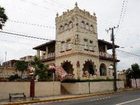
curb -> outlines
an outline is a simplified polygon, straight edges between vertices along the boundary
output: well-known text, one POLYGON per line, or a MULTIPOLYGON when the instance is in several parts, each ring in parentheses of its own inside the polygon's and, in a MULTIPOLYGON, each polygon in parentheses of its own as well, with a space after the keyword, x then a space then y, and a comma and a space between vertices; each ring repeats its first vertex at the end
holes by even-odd
POLYGON ((63 100, 75 99, 75 98, 79 99, 77 98, 83 98, 92 96, 96 96, 109 95, 116 93, 121 93, 127 91, 129 91, 140 90, 140 89, 122 89, 124 90, 120 90, 116 92, 113 91, 101 93, 97 93, 87 94, 74 96, 62 97, 47 99, 41 99, 43 100, 39 99, 35 99, 27 101, 16 102, 4 104, 2 105, 16 105, 31 104, 36 103, 47 102, 51 102, 63 100))

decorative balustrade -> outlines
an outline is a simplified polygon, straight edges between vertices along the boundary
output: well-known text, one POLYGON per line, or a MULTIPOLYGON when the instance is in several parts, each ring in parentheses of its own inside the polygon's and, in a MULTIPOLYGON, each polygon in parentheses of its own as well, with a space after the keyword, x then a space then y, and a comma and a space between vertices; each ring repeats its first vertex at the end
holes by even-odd
POLYGON ((101 58, 107 58, 112 59, 114 57, 112 55, 104 52, 100 52, 99 55, 101 58))
POLYGON ((48 60, 56 58, 55 57, 55 53, 49 53, 46 55, 42 56, 42 60, 48 60))

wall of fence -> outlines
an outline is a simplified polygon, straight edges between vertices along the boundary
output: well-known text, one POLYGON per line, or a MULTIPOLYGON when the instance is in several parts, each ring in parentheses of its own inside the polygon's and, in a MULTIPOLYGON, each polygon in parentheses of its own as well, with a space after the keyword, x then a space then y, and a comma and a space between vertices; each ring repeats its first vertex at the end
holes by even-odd
POLYGON ((135 79, 131 79, 131 84, 133 88, 137 88, 135 87, 140 88, 140 79, 136 79, 135 81, 135 79))
MULTIPOLYGON (((86 94, 91 93, 102 92, 109 91, 113 90, 113 82, 111 81, 106 81, 104 82, 83 82, 69 83, 62 83, 63 89, 65 89, 66 93, 73 94, 86 94)), ((124 87, 124 82, 122 81, 118 81, 117 84, 117 88, 119 89, 123 89, 124 87)))
MULTIPOLYGON (((28 98, 30 95, 30 82, 0 82, 0 99, 8 99, 9 97, 9 93, 25 93, 25 94, 28 98)), ((35 82, 35 95, 36 97, 43 96, 59 95, 61 94, 60 89, 60 82, 35 82)))

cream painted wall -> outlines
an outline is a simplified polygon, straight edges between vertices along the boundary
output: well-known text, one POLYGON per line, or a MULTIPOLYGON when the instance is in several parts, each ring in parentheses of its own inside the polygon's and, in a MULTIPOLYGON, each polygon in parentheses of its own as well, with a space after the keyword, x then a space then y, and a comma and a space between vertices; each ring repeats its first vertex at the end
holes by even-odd
MULTIPOLYGON (((89 82, 81 82, 77 83, 79 82, 75 83, 62 83, 62 85, 69 93, 70 94, 84 94, 89 93, 89 89, 90 89, 90 93, 103 92, 112 91, 113 89, 113 82, 109 81, 104 81, 106 82, 90 82, 90 84, 89 86, 89 82)), ((117 84, 117 88, 119 89, 123 89, 124 87, 124 82, 122 81, 118 81, 117 84)))
MULTIPOLYGON (((9 97, 9 93, 25 93, 25 94, 28 98, 30 95, 30 82, 0 82, 0 99, 8 99, 9 97)), ((35 96, 46 96, 55 95, 59 95, 61 94, 60 89, 60 82, 53 82, 55 83, 51 82, 35 82, 35 96)))

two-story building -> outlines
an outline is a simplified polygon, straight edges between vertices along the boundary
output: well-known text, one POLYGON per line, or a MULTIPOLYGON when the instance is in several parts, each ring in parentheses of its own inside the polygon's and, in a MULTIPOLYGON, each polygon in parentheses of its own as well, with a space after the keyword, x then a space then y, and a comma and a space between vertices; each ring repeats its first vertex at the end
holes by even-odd
MULTIPOLYGON (((112 55, 107 52, 110 49, 112 49, 112 45, 111 43, 104 40, 102 40, 98 39, 97 26, 97 18, 95 13, 94 12, 92 16, 88 11, 82 10, 80 9, 76 2, 74 9, 70 10, 68 10, 61 15, 59 16, 58 12, 55 19, 56 25, 56 40, 50 41, 38 46, 34 47, 33 49, 37 50, 37 56, 46 64, 55 64, 55 65, 63 67, 64 70, 69 74, 74 74, 74 78, 80 79, 89 78, 112 78, 113 74, 113 70, 109 70, 108 67, 113 64, 113 59, 112 55)), ((120 46, 115 45, 116 48, 120 46)), ((118 61, 116 57, 116 59, 116 64, 118 61)))

